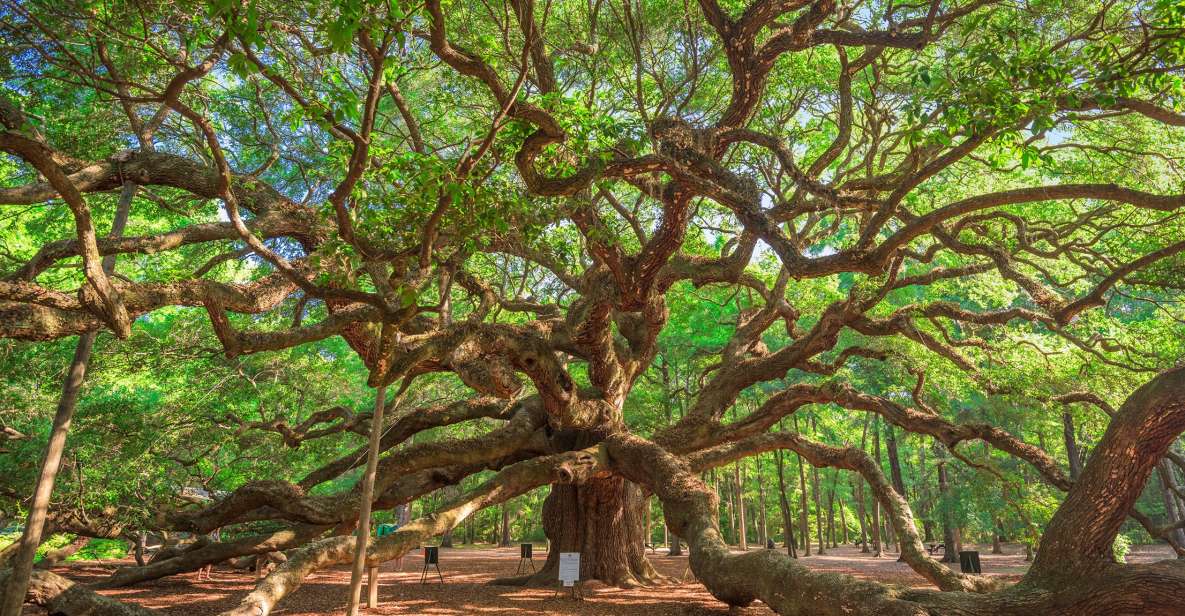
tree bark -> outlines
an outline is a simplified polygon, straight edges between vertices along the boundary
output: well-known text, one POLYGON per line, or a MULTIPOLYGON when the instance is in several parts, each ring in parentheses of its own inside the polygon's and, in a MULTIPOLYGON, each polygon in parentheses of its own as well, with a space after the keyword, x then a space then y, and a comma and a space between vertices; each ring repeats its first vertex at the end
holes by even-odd
POLYGON ((1061 578, 1096 570, 1100 563, 1113 563, 1112 543, 1152 471, 1177 437, 1185 428, 1185 368, 1176 368, 1163 373, 1135 391, 1117 412, 1083 470, 1081 475, 1051 520, 1042 538, 1031 573, 1036 577, 1061 578))
MULTIPOLYGON (((581 552, 581 580, 598 580, 614 586, 629 587, 652 584, 662 579, 646 559, 643 547, 644 519, 643 511, 644 501, 639 488, 619 477, 597 477, 580 486, 555 485, 543 504, 543 525, 551 546, 545 563, 539 571, 528 579, 531 584, 554 585, 558 572, 560 552, 581 552)), ((676 534, 671 533, 672 546, 679 540, 676 534)))
MULTIPOLYGON (((158 616, 157 612, 129 604, 122 603, 114 599, 106 597, 49 571, 36 570, 31 573, 26 593, 19 598, 23 602, 27 602, 44 607, 52 616, 158 616)), ((0 585, 7 584, 11 575, 11 570, 0 571, 0 585)))
MULTIPOLYGON (((0 616, 19 616, 31 573, 36 551, 41 542, 53 488, 64 451, 67 436, 88 366, 97 331, 80 334, 63 386, 45 453, 35 485, 24 530, 17 550, 10 562, 12 572, 7 581, 6 591, 0 601, 0 616)), ((125 227, 137 186, 129 182, 124 184, 110 234, 113 238, 121 236, 125 227)), ((114 271, 115 254, 102 257, 101 269, 108 276, 114 271)))

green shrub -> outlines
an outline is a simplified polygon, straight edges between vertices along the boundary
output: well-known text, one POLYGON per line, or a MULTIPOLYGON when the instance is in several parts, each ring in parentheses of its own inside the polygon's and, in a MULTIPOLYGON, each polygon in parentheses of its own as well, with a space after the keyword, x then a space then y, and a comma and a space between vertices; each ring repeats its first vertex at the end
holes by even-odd
POLYGON ((128 552, 130 544, 124 540, 116 539, 93 539, 83 548, 67 559, 68 561, 83 560, 111 560, 123 558, 128 552))
POLYGON ((1126 534, 1119 534, 1116 537, 1112 547, 1115 560, 1120 563, 1125 563, 1126 556, 1129 552, 1132 545, 1131 539, 1126 534))

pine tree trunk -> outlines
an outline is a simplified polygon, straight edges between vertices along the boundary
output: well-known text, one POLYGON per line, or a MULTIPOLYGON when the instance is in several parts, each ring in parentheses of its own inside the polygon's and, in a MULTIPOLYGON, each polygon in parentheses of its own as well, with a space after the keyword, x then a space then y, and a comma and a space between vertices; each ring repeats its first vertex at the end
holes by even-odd
POLYGON ((880 526, 879 503, 873 498, 871 509, 871 532, 873 557, 879 558, 883 555, 880 526))
POLYGON ((834 485, 828 492, 827 540, 832 548, 836 547, 836 543, 835 520, 834 516, 835 512, 835 500, 834 485))
POLYGON ((949 487, 945 461, 939 461, 938 466, 938 477, 940 497, 943 501, 941 505, 943 536, 945 551, 942 562, 952 563, 958 562, 956 538, 955 534, 956 530, 949 502, 949 487))
POLYGON ((812 466, 812 498, 814 503, 816 526, 816 536, 818 543, 817 553, 823 556, 826 552, 826 547, 824 539, 824 528, 823 509, 821 505, 821 498, 818 471, 818 467, 812 466))
POLYGON ((800 526, 800 549, 803 556, 808 558, 811 554, 810 541, 809 518, 808 491, 806 485, 806 478, 803 460, 801 456, 796 454, 798 459, 798 467, 800 482, 800 508, 799 512, 800 516, 799 520, 800 526))
POLYGON ((760 455, 756 460, 757 469, 758 499, 759 506, 758 517, 760 525, 759 532, 759 540, 762 547, 768 547, 769 543, 769 535, 768 520, 766 506, 766 498, 761 460, 760 455))
POLYGON ((784 546, 791 557, 797 558, 797 545, 795 541, 793 516, 786 492, 786 487, 784 465, 784 458, 782 450, 775 450, 775 457, 777 464, 779 507, 782 515, 784 534, 784 546))
POLYGON ((747 551, 748 547, 745 502, 743 490, 743 460, 734 464, 734 480, 736 492, 736 498, 739 523, 739 539, 738 543, 739 547, 742 551, 747 551))
POLYGON ((509 502, 503 502, 501 509, 500 538, 498 543, 499 547, 510 547, 512 543, 511 530, 511 519, 510 515, 509 502))
POLYGON ((869 553, 868 530, 867 532, 865 503, 863 489, 864 482, 862 478, 854 478, 857 508, 857 515, 860 531, 861 553, 869 553))
POLYGON ((842 498, 839 499, 840 521, 840 527, 842 531, 842 542, 845 546, 850 543, 850 540, 848 524, 846 518, 845 506, 842 498))

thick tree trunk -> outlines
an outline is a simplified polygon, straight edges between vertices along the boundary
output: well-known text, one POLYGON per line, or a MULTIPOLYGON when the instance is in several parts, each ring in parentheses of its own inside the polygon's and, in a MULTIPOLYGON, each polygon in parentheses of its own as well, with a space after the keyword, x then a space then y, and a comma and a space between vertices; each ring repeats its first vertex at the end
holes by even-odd
POLYGON ((1185 368, 1177 368, 1163 373, 1133 393, 1115 415, 1080 476, 1051 520, 1043 536, 1031 572, 1036 577, 1063 577, 1097 570, 1100 564, 1113 562, 1112 543, 1154 468, 1185 427, 1185 368))
MULTIPOLYGON (((543 504, 543 526, 550 543, 547 561, 539 571, 529 579, 531 584, 554 585, 558 573, 560 552, 581 552, 581 580, 595 579, 611 585, 626 587, 652 584, 661 579, 645 557, 642 540, 644 531, 643 499, 639 488, 619 477, 594 478, 581 486, 555 485, 543 504)), ((672 545, 679 540, 672 532, 672 545)))
MULTIPOLYGON (((85 587, 48 571, 36 570, 31 573, 26 593, 18 599, 43 607, 53 616, 154 616, 160 614, 148 609, 128 604, 100 595, 85 587)), ((0 571, 0 586, 8 582, 11 570, 0 571)))
MULTIPOLYGON (((715 597, 733 606, 744 606, 759 598, 779 614, 811 614, 815 616, 1032 616, 1110 616, 1116 614, 1179 616, 1185 588, 1185 566, 1178 560, 1145 565, 1117 565, 1110 561, 1111 544, 1158 461, 1173 438, 1185 429, 1185 370, 1170 370, 1138 390, 1119 412, 1047 528, 1035 563, 1018 586, 986 593, 901 590, 880 584, 812 570, 768 549, 746 554, 729 554, 713 523, 714 499, 685 463, 656 445, 628 435, 617 435, 609 442, 608 458, 615 470, 655 491, 673 528, 688 537, 693 571, 715 597)), ((852 460, 869 481, 878 481, 873 490, 893 514, 902 538, 920 558, 910 558, 940 584, 968 584, 978 576, 960 576, 926 559, 905 504, 867 461, 852 460)), ((835 457, 835 453, 816 446, 815 458, 835 457)), ((781 440, 790 448, 811 446, 786 437, 781 440)), ((990 590, 986 585, 966 590, 990 590)))
MULTIPOLYGON (((16 552, 10 562, 12 573, 7 580, 6 591, 0 599, 0 616, 19 616, 23 599, 28 585, 36 551, 41 542, 51 496, 65 447, 66 439, 97 335, 97 331, 79 335, 73 359, 66 374, 46 449, 34 488, 27 520, 16 552)), ((120 237, 126 225, 132 201, 136 191, 136 185, 129 182, 124 184, 109 237, 120 237)), ((113 253, 102 259, 101 268, 108 276, 114 271, 115 257, 113 253)))

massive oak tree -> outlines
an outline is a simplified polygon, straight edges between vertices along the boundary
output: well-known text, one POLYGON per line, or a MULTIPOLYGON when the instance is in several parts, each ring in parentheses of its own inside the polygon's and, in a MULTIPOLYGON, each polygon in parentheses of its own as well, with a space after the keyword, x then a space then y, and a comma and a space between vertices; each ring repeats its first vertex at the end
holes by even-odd
MULTIPOLYGON (((1185 588, 1182 564, 1117 565, 1110 546, 1129 515, 1184 554, 1172 531, 1132 507, 1156 467, 1181 461, 1170 448, 1185 429, 1185 378, 1177 345, 1148 345, 1180 333, 1185 137, 1185 8, 1178 2, 809 1, 555 1, 95 3, 27 1, 3 3, 2 210, 39 221, 11 230, 0 281, 0 337, 39 344, 97 333, 132 340, 164 315, 192 314, 229 360, 343 341, 366 369, 368 386, 394 391, 380 427, 366 413, 329 405, 292 420, 228 416, 227 442, 255 432, 278 433, 287 447, 381 427, 374 507, 392 508, 484 472, 475 486, 367 548, 371 563, 396 558, 483 508, 550 484, 542 521, 553 550, 532 584, 554 579, 558 551, 581 551, 583 575, 619 585, 660 583, 644 555, 644 502, 657 496, 671 532, 689 543, 692 570, 717 598, 738 606, 759 599, 783 614, 1174 614, 1185 588), (811 570, 776 552, 729 555, 718 525, 718 496, 701 479, 711 469, 774 449, 794 452, 811 466, 854 474, 900 544, 901 557, 935 589, 907 590, 811 570), (895 435, 910 436, 986 473, 1008 465, 1065 499, 1045 528, 1032 570, 1013 588, 953 572, 928 555, 899 475, 895 435), (1059 460, 1015 426, 969 407, 1011 405, 1058 414, 1078 402, 1102 408, 1110 422, 1086 459, 1059 460), (809 412, 863 421, 866 438, 890 437, 892 478, 863 446, 830 441, 809 412), (670 337, 706 324, 696 314, 728 321, 682 365, 670 337), (115 191, 138 186, 127 231, 107 236, 115 191), (466 423, 496 426, 460 438, 412 440, 417 434, 466 423), (1054 378, 1060 364, 1095 370, 1091 391, 1054 378), (406 403, 442 374, 453 380, 449 398, 406 403), (662 404, 666 422, 631 424, 628 407, 662 404), (966 409, 937 403, 936 379, 965 391, 966 409), (637 394, 645 381, 662 382, 666 401, 637 394)), ((287 559, 230 614, 266 614, 316 568, 351 561, 362 487, 352 480, 365 455, 329 455, 304 476, 261 475, 196 506, 163 508, 138 522, 144 528, 202 533, 267 520, 283 526, 223 542, 199 541, 151 563, 118 571, 102 586, 134 584, 241 556, 287 550, 287 559)), ((49 574, 35 574, 28 598, 124 609, 49 574)), ((83 532, 63 512, 54 528, 83 532)))

